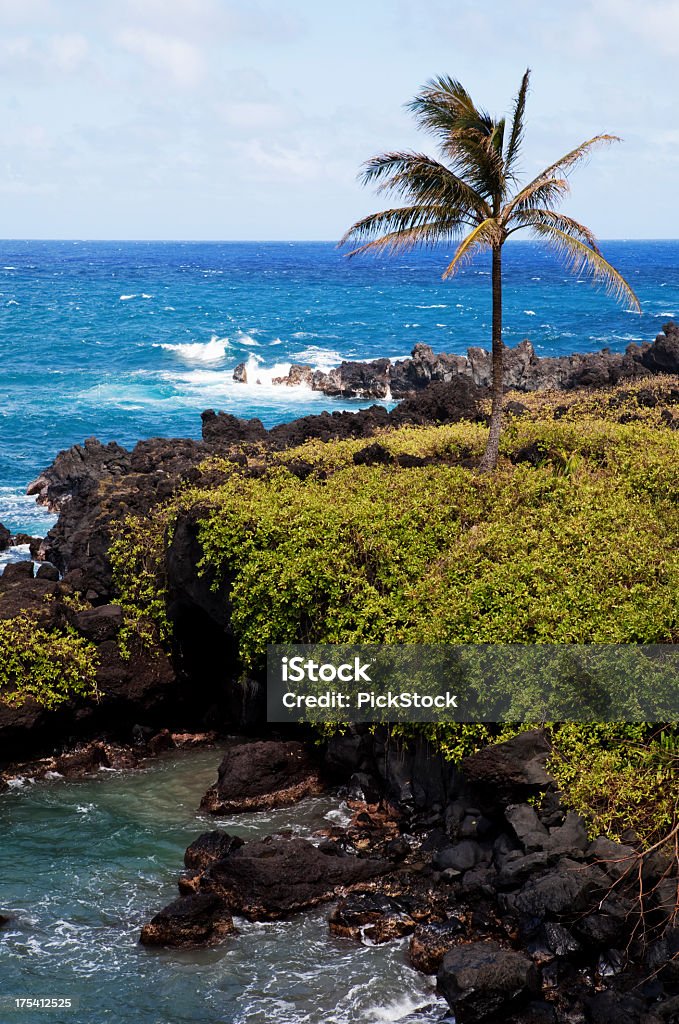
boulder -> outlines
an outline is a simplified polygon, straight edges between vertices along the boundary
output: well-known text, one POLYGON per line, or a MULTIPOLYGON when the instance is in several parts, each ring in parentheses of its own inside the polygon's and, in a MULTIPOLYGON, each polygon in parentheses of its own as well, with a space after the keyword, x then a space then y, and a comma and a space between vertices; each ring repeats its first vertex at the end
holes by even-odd
POLYGON ((679 374, 679 326, 671 321, 663 325, 663 332, 657 336, 654 342, 644 353, 641 358, 642 364, 652 372, 679 374))
POLYGON ((371 891, 356 891, 345 898, 334 908, 329 919, 330 932, 338 936, 356 939, 364 938, 375 944, 380 944, 413 933, 416 927, 416 922, 410 914, 409 901, 371 891))
POLYGON ((110 767, 110 763, 104 742, 96 741, 81 748, 57 757, 55 763, 55 770, 65 777, 79 777, 86 776, 98 771, 103 767, 110 767))
POLYGON ((5 551, 10 546, 12 538, 11 531, 0 522, 0 551, 5 551))
POLYGON ((59 581, 59 572, 56 566, 49 562, 44 561, 40 564, 35 575, 37 579, 46 580, 54 582, 59 581))
POLYGON ((201 802, 201 809, 213 814, 239 813, 289 805, 305 797, 320 793, 324 787, 319 776, 317 765, 303 744, 296 741, 282 741, 269 740, 234 745, 226 752, 218 771, 218 781, 205 795, 201 802))
POLYGON ((236 931, 230 913, 223 901, 213 894, 199 893, 181 896, 163 909, 142 929, 140 941, 143 945, 154 946, 188 947, 210 945, 220 941, 223 937, 236 931))
POLYGON ((553 780, 546 770, 546 762, 551 752, 551 746, 544 732, 537 729, 520 733, 508 741, 490 745, 463 759, 461 765, 464 774, 469 782, 491 788, 499 796, 511 794, 518 795, 536 792, 553 784, 553 780))
POLYGON ((445 955, 453 946, 462 941, 465 931, 464 923, 454 917, 444 922, 435 922, 418 925, 410 940, 409 955, 413 967, 426 974, 432 975, 437 973, 445 955))
POLYGON ((510 805, 505 812, 505 818, 526 852, 531 853, 544 848, 549 840, 549 834, 546 827, 541 823, 534 808, 528 804, 523 804, 510 805))
POLYGON ((11 562, 6 564, 2 575, 5 582, 27 578, 33 578, 34 570, 34 563, 29 560, 21 560, 23 561, 11 562))
POLYGON ((583 912, 588 909, 591 901, 596 897, 600 898, 610 886, 610 882, 605 874, 595 865, 586 865, 563 857, 558 865, 547 873, 536 878, 531 878, 515 893, 500 896, 500 903, 508 911, 535 919, 542 919, 549 915, 557 916, 562 914, 583 912))
POLYGON ((394 864, 383 860, 361 858, 349 855, 342 857, 326 854, 307 840, 268 837, 262 840, 247 843, 208 867, 200 881, 200 891, 215 893, 230 907, 231 911, 252 920, 275 920, 330 900, 344 890, 357 886, 392 870, 394 864))
POLYGON ((445 870, 451 868, 457 871, 462 872, 472 869, 480 860, 482 856, 482 851, 478 843, 471 840, 465 840, 452 846, 445 847, 436 852, 433 859, 434 866, 439 870, 445 870))
POLYGON ((588 858, 597 862, 610 877, 617 880, 632 870, 637 862, 638 854, 633 848, 616 842, 604 836, 599 836, 589 847, 587 851, 588 858))
POLYGON ((438 987, 448 1002, 459 1024, 481 1021, 501 1011, 505 1013, 511 1005, 537 991, 539 987, 539 973, 528 956, 501 947, 493 941, 467 943, 456 947, 446 952, 437 977, 438 987))
POLYGON ((191 844, 185 851, 184 862, 187 869, 198 871, 202 871, 215 861, 224 858, 243 845, 244 841, 240 837, 231 835, 221 830, 215 830, 203 834, 191 844))

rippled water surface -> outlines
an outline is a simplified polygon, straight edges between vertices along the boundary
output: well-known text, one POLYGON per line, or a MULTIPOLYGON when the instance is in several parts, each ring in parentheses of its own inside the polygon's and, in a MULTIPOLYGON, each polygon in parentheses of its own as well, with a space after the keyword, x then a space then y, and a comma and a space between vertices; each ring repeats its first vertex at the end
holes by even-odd
POLYGON ((145 770, 126 774, 103 772, 95 779, 76 782, 25 783, 0 797, 0 909, 14 918, 0 933, 0 997, 63 996, 79 1001, 73 1011, 7 1013, 7 1020, 61 1024, 181 1024, 382 1024, 394 1021, 427 1023, 439 1020, 445 1006, 435 995, 430 981, 407 966, 403 942, 373 948, 328 935, 328 905, 283 922, 260 924, 237 920, 241 934, 226 938, 220 946, 200 951, 150 950, 138 945, 140 927, 151 915, 177 895, 176 882, 186 845, 201 832, 220 825, 248 840, 288 828, 303 836, 345 816, 341 804, 334 796, 311 799, 291 808, 221 819, 205 818, 195 812, 203 793, 216 777, 219 751, 187 752, 158 760, 145 770))

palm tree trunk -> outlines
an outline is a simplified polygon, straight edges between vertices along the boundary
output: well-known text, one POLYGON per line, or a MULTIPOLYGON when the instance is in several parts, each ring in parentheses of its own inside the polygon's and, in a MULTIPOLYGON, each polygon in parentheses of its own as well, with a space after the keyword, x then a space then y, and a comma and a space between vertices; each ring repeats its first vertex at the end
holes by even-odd
POLYGON ((503 407, 503 382, 504 346, 502 338, 502 250, 500 244, 492 249, 492 402, 489 434, 485 450, 479 467, 483 472, 495 469, 498 459, 503 407))

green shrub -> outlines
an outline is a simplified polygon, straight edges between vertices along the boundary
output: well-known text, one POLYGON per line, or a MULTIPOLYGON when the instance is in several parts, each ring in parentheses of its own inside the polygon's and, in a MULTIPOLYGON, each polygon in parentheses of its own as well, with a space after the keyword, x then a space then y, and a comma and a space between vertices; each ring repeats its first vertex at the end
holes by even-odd
POLYGON ((676 782, 679 769, 679 742, 676 729, 653 733, 648 726, 613 723, 591 725, 564 724, 554 730, 554 752, 548 764, 562 791, 567 804, 588 819, 592 837, 603 833, 619 839, 630 828, 645 844, 660 840, 676 823, 679 810, 676 782))
POLYGON ((0 621, 0 701, 16 707, 21 705, 30 697, 49 710, 73 697, 96 697, 96 678, 97 652, 93 644, 76 634, 59 630, 48 631, 39 626, 36 619, 26 614, 0 621))
MULTIPOLYGON (((487 643, 670 643, 679 641, 679 446, 676 380, 660 380, 599 392, 515 396, 529 408, 525 416, 507 419, 498 472, 483 476, 459 463, 482 452, 487 428, 469 423, 382 431, 375 439, 394 456, 438 457, 439 463, 407 468, 397 465, 356 466, 352 456, 367 445, 364 439, 326 443, 315 439, 284 453, 257 452, 257 474, 248 475, 226 459, 212 458, 205 466, 205 486, 186 491, 145 518, 128 523, 114 543, 111 555, 124 609, 134 629, 167 639, 163 570, 165 537, 179 511, 198 522, 203 555, 200 571, 209 572, 224 593, 243 663, 249 670, 262 668, 267 644, 284 642, 487 643), (304 481, 293 474, 300 459, 312 468, 304 481)), ((678 760, 644 726, 562 726, 554 731, 556 752, 551 765, 570 805, 588 816, 594 830, 619 835, 630 827, 646 840, 662 834, 676 813, 671 797, 678 760)), ((412 726, 455 760, 507 734, 484 725, 412 726)))

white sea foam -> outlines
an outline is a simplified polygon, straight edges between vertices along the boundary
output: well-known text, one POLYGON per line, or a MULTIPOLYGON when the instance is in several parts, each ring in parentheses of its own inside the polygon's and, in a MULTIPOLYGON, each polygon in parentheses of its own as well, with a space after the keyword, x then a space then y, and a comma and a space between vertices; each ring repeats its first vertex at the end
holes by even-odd
POLYGON ((29 561, 31 558, 29 544, 11 546, 0 553, 0 574, 2 574, 7 564, 22 561, 29 561))
POLYGON ((144 299, 149 299, 153 298, 153 295, 151 294, 146 293, 142 293, 141 296, 144 299))
POLYGON ((7 301, 6 305, 9 306, 13 305, 18 307, 19 303, 19 302, 15 299, 11 299, 7 301))
POLYGON ((531 310, 523 310, 524 314, 528 316, 534 316, 536 315, 535 311, 531 310))
POLYGON ((134 294, 123 294, 119 296, 119 300, 122 301, 128 301, 137 297, 137 295, 133 293, 134 294))
POLYGON ((261 344, 256 340, 249 334, 241 334, 236 339, 237 343, 249 347, 257 347, 261 344))
POLYGON ((415 308, 426 309, 436 309, 447 308, 447 304, 440 303, 438 304, 418 304, 415 308))
POLYGON ((154 346, 173 353, 181 359, 190 363, 216 364, 224 359, 229 342, 227 338, 220 338, 214 334, 208 342, 179 343, 173 344, 168 343, 154 344, 154 346))
POLYGON ((314 369, 318 369, 326 371, 335 367, 342 361, 342 355, 337 351, 323 348, 319 346, 311 345, 293 354, 292 360, 298 363, 311 364, 314 369))
POLYGON ((423 1008, 422 996, 417 997, 406 993, 399 999, 381 1006, 372 1007, 363 1012, 362 1018, 365 1024, 395 1024, 408 1018, 418 1010, 423 1008))

